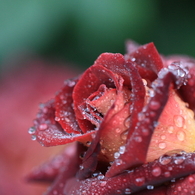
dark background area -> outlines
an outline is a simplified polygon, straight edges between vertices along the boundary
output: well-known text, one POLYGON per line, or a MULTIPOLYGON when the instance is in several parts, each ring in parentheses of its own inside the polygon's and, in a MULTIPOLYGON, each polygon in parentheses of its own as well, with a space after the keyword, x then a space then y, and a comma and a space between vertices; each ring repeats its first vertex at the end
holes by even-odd
POLYGON ((50 61, 73 62, 77 68, 83 69, 93 64, 94 61, 102 52, 125 53, 124 41, 128 39, 132 39, 141 44, 150 42, 154 42, 159 52, 163 54, 183 54, 195 56, 195 1, 161 0, 120 0, 95 1, 87 0, 83 1, 75 0, 49 1, 51 0, 39 1, 23 0, 13 1, 9 0, 0 2, 0 55, 1 73, 15 67, 19 67, 26 58, 38 58, 46 59, 50 61))

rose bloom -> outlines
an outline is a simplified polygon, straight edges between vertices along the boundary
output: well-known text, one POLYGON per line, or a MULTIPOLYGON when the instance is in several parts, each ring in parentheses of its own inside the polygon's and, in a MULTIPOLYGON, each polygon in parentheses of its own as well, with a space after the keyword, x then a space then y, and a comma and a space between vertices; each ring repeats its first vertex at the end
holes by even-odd
POLYGON ((16 70, 7 72, 2 75, 0 82, 0 98, 1 106, 0 117, 0 129, 1 134, 0 139, 0 195, 33 195, 42 194, 45 190, 45 185, 29 185, 25 183, 25 178, 29 171, 33 167, 49 158, 51 156, 61 151, 63 146, 48 148, 42 147, 36 142, 29 141, 29 134, 25 131, 32 123, 32 119, 35 115, 37 111, 37 105, 42 102, 48 100, 55 92, 57 87, 59 88, 64 79, 77 74, 69 68, 69 69, 58 66, 53 67, 53 64, 39 60, 29 60, 24 66, 16 70))
POLYGON ((194 113, 195 109, 195 60, 185 56, 176 56, 164 57, 159 54, 153 43, 141 46, 131 41, 127 41, 127 54, 102 53, 97 59, 82 75, 64 82, 64 86, 60 89, 53 99, 41 105, 33 126, 29 130, 33 140, 37 140, 42 146, 55 146, 70 143, 65 149, 63 153, 58 155, 51 160, 32 171, 28 177, 29 181, 51 182, 51 186, 47 189, 46 195, 70 195, 81 194, 85 195, 143 194, 163 195, 180 194, 195 194, 195 155, 194 151, 195 129, 194 113))

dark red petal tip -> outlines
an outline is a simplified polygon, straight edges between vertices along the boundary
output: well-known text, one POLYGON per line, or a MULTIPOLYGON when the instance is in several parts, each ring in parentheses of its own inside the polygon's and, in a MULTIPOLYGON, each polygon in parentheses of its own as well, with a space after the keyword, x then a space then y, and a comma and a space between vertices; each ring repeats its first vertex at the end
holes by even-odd
POLYGON ((138 49, 133 52, 129 54, 126 54, 126 59, 129 59, 134 62, 139 66, 144 67, 146 69, 154 71, 157 74, 163 67, 163 63, 162 59, 155 46, 153 43, 150 43, 139 47, 138 49))

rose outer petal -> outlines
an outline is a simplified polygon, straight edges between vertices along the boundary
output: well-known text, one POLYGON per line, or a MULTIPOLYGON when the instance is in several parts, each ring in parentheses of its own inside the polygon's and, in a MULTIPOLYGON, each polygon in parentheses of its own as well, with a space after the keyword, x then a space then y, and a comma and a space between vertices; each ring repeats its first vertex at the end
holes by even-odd
POLYGON ((101 174, 99 177, 93 178, 88 179, 80 181, 76 180, 76 179, 68 181, 64 193, 67 195, 73 194, 76 195, 82 194, 82 193, 86 195, 97 194, 107 195, 128 194, 140 191, 144 189, 152 189, 159 185, 169 181, 174 178, 176 179, 187 176, 187 175, 195 173, 195 153, 186 153, 186 154, 170 156, 163 156, 157 160, 150 163, 146 164, 134 169, 133 171, 125 172, 117 176, 111 178, 103 177, 101 174))
POLYGON ((134 62, 138 65, 145 68, 146 69, 151 70, 157 74, 164 66, 163 67, 163 62, 161 57, 158 52, 154 44, 155 43, 150 43, 139 47, 138 49, 131 53, 126 55, 126 59, 129 59, 134 62))
POLYGON ((35 129, 33 133, 30 134, 32 134, 32 138, 33 140, 37 139, 38 142, 44 146, 51 146, 62 145, 73 142, 74 141, 79 141, 83 143, 93 140, 91 136, 95 133, 95 131, 91 131, 84 134, 72 134, 74 133, 69 134, 64 131, 60 125, 55 119, 55 102, 56 101, 53 100, 41 105, 39 112, 37 115, 37 117, 34 121, 34 127, 35 129))
POLYGON ((72 104, 73 104, 72 93, 73 90, 76 83, 77 83, 78 79, 73 79, 75 80, 66 80, 64 86, 61 91, 59 91, 55 98, 55 110, 56 108, 55 115, 55 119, 61 126, 64 130, 65 132, 70 133, 77 133, 75 134, 81 133, 81 130, 78 125, 74 112, 72 104))

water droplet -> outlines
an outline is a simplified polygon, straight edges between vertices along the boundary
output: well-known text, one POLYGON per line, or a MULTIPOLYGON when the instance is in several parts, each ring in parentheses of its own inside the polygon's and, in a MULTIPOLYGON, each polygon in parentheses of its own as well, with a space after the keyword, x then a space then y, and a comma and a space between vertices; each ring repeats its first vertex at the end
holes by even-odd
POLYGON ((144 79, 142 79, 143 85, 146 86, 147 86, 147 81, 144 79))
POLYGON ((105 186, 107 182, 105 181, 101 181, 100 184, 100 186, 105 186))
POLYGON ((42 131, 47 129, 48 128, 47 124, 40 124, 39 127, 40 131, 41 129, 42 131))
POLYGON ((131 61, 134 61, 132 62, 136 61, 136 58, 131 58, 131 61))
POLYGON ((66 117, 64 119, 68 124, 70 121, 70 119, 66 117))
POLYGON ((84 190, 83 189, 82 194, 86 194, 87 192, 88 191, 84 190))
POLYGON ((121 133, 122 129, 120 128, 116 128, 115 132, 116 130, 116 133, 121 133))
POLYGON ((174 127, 173 126, 169 126, 168 125, 167 130, 171 135, 173 133, 174 129, 174 127))
POLYGON ((135 139, 135 141, 139 143, 142 142, 142 137, 140 136, 136 136, 135 139))
POLYGON ((124 154, 125 150, 125 146, 120 146, 119 151, 120 154, 124 154))
POLYGON ((104 175, 103 174, 99 174, 97 178, 99 180, 104 179, 104 175))
POLYGON ((188 179, 190 183, 193 183, 195 181, 193 177, 191 176, 189 176, 188 179))
POLYGON ((176 126, 179 127, 183 127, 185 122, 185 120, 182 116, 178 115, 175 115, 173 119, 176 126))
POLYGON ((171 161, 171 157, 166 155, 164 155, 159 158, 159 162, 163 165, 166 165, 170 163, 171 161))
POLYGON ((126 128, 129 128, 130 126, 130 117, 129 117, 125 119, 124 124, 126 128))
POLYGON ((79 166, 80 170, 83 170, 85 168, 83 167, 85 166, 81 165, 79 166))
POLYGON ((55 119, 55 121, 60 121, 60 118, 56 116, 55 119))
POLYGON ((165 135, 161 135, 161 139, 164 140, 166 139, 166 136, 165 135))
POLYGON ((36 139, 36 135, 32 135, 31 138, 31 140, 35 141, 36 139))
POLYGON ((121 159, 116 159, 115 161, 117 166, 121 165, 123 162, 121 159))
POLYGON ((149 190, 153 190, 154 188, 154 186, 152 185, 147 185, 147 189, 149 190))
POLYGON ((36 131, 35 127, 30 127, 28 131, 29 134, 34 134, 36 131))
POLYGON ((178 140, 180 141, 184 141, 185 137, 185 135, 184 131, 178 131, 176 135, 178 140))
POLYGON ((114 158, 117 159, 120 157, 120 153, 119 152, 115 152, 114 154, 114 158))
POLYGON ((145 182, 145 178, 143 177, 139 177, 135 179, 135 185, 140 186, 142 186, 145 182))
POLYGON ((142 133, 144 136, 148 136, 149 134, 149 130, 147 129, 142 129, 142 133))
POLYGON ((131 190, 128 188, 125 189, 125 194, 131 194, 131 190))
POLYGON ((161 171, 160 167, 155 167, 154 169, 153 167, 152 174, 153 176, 157 177, 161 175, 161 171))
POLYGON ((185 156, 176 156, 175 160, 174 161, 175 164, 180 164, 184 162, 185 158, 185 156))
POLYGON ((122 132, 120 136, 122 140, 126 141, 125 140, 127 139, 128 131, 123 131, 125 132, 122 132))
POLYGON ((170 177, 170 175, 171 175, 169 171, 165 171, 167 172, 164 172, 164 176, 166 177, 170 177))
POLYGON ((106 148, 102 148, 101 151, 102 154, 106 154, 106 148))
POLYGON ((89 141, 88 142, 87 140, 86 145, 88 148, 91 144, 91 142, 89 141))
POLYGON ((138 120, 141 121, 145 118, 145 114, 141 112, 138 114, 138 120))
POLYGON ((160 143, 158 144, 160 145, 158 145, 160 149, 165 149, 166 147, 166 143, 162 142, 160 143))
POLYGON ((160 105, 160 103, 156 101, 151 101, 149 106, 151 106, 149 107, 153 110, 155 110, 159 109, 160 105))

